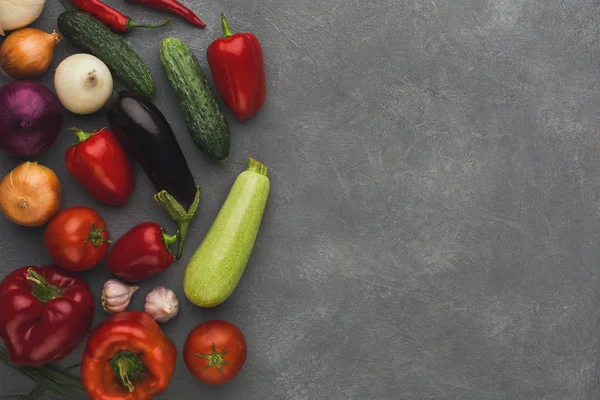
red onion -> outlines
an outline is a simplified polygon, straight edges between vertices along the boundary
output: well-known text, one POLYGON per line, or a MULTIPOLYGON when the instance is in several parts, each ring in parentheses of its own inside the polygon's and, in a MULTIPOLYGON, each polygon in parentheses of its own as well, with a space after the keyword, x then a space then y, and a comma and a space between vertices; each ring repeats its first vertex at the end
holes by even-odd
POLYGON ((43 85, 32 81, 15 81, 0 87, 0 146, 13 156, 33 156, 49 148, 55 141, 60 131, 63 121, 63 109, 56 95, 43 85))

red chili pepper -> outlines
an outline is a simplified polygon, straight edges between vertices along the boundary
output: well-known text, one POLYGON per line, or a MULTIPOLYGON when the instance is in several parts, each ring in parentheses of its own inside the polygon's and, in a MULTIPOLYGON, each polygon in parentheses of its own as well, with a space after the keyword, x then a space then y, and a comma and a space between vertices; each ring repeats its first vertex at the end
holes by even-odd
POLYGON ((95 17, 114 32, 121 33, 127 32, 128 30, 140 27, 143 28, 158 28, 167 24, 169 20, 167 19, 158 24, 140 24, 131 20, 131 18, 123 14, 117 10, 105 4, 98 0, 71 0, 75 7, 79 10, 89 14, 95 17))
POLYGON ((181 17, 192 24, 203 29, 206 25, 195 13, 175 0, 127 0, 133 3, 140 4, 152 8, 163 10, 172 13, 181 17))
POLYGON ((128 282, 138 282, 167 269, 174 263, 175 257, 170 249, 170 245, 178 240, 178 235, 167 235, 164 230, 159 224, 152 222, 146 222, 138 225, 133 228, 124 235, 116 242, 108 256, 107 265, 108 269, 112 274, 121 279, 128 282))
POLYGON ((208 47, 207 55, 208 61, 217 90, 227 105, 238 119, 242 121, 256 114, 264 103, 266 91, 264 63, 262 49, 259 41, 256 36, 250 33, 242 33, 232 34, 227 21, 222 13, 221 17, 224 37, 216 40, 208 47))
POLYGON ((74 350, 83 340, 91 327, 95 304, 91 290, 84 280, 61 270, 54 265, 41 267, 26 267, 15 270, 0 283, 0 336, 4 341, 12 364, 19 365, 39 366, 62 359, 74 350))
POLYGON ((84 387, 91 400, 150 400, 167 388, 174 372, 177 356, 176 347, 151 317, 143 312, 122 312, 104 321, 93 330, 87 342, 81 366, 81 378, 84 387))
POLYGON ((65 156, 66 165, 67 169, 84 188, 95 198, 108 205, 126 205, 135 185, 135 177, 132 165, 125 151, 116 137, 110 130, 102 129, 93 133, 88 133, 76 128, 69 129, 77 136, 78 142, 68 149, 65 156))

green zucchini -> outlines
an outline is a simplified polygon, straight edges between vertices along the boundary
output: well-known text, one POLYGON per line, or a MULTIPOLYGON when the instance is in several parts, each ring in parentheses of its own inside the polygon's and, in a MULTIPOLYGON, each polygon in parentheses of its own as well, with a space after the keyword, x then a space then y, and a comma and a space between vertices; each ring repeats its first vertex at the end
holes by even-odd
POLYGON ((225 161, 229 155, 230 145, 230 136, 228 126, 225 118, 219 107, 217 100, 199 63, 189 47, 178 38, 167 38, 162 41, 160 48, 160 57, 166 76, 181 104, 190 135, 197 146, 208 156, 219 161, 225 161))
POLYGON ((58 17, 57 24, 61 34, 85 50, 102 60, 110 69, 127 87, 141 95, 151 98, 155 93, 155 84, 149 69, 131 47, 116 34, 91 15, 76 11, 66 11, 58 17))
POLYGON ((260 226, 270 190, 270 184, 267 167, 257 161, 250 159, 246 170, 238 176, 226 200, 206 236, 190 260, 184 275, 184 291, 191 302, 201 307, 209 308, 220 305, 233 293, 241 278, 251 255, 260 226))

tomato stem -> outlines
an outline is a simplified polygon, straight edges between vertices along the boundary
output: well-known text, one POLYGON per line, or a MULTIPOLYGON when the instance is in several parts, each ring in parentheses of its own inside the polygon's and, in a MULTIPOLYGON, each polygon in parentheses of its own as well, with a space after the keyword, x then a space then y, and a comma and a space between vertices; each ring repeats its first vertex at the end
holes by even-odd
POLYGON ((140 377, 144 370, 142 362, 136 354, 128 351, 120 351, 111 359, 110 364, 114 372, 121 381, 122 384, 127 388, 129 392, 133 392, 135 388, 134 389, 133 381, 140 377))
POLYGON ((43 303, 45 303, 49 301, 57 298, 62 295, 62 289, 56 286, 49 284, 46 278, 31 268, 29 268, 27 272, 28 272, 26 279, 32 283, 32 294, 36 297, 43 303))
POLYGON ((224 365, 230 365, 229 361, 224 360, 224 356, 227 354, 228 350, 225 350, 219 354, 216 350, 214 343, 212 345, 212 354, 208 355, 195 353, 195 356, 208 360, 210 362, 203 368, 206 369, 215 366, 223 376, 224 374, 222 367, 224 365))
POLYGON ((95 221, 94 223, 93 221, 91 231, 86 242, 90 241, 93 245, 96 248, 100 247, 103 243, 112 243, 111 240, 105 238, 100 234, 105 231, 106 231, 106 227, 100 228, 101 229, 96 229, 95 221))

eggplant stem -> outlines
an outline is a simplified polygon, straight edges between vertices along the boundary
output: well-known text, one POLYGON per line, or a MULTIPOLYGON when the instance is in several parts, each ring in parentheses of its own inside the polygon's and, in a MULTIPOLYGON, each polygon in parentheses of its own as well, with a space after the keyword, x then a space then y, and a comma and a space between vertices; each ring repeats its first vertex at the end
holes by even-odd
POLYGON ((185 210, 177 200, 170 194, 164 190, 158 193, 154 197, 155 201, 162 207, 177 224, 178 228, 177 236, 179 240, 178 245, 178 249, 176 259, 180 259, 182 254, 186 237, 191 223, 197 213, 200 201, 200 186, 198 186, 194 200, 188 210, 185 210))

